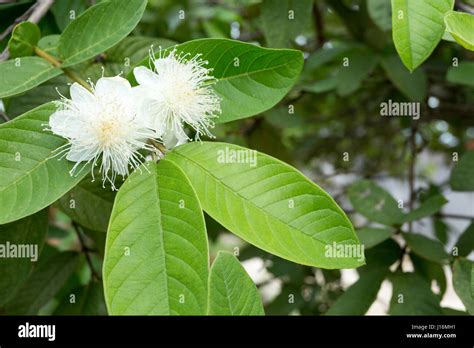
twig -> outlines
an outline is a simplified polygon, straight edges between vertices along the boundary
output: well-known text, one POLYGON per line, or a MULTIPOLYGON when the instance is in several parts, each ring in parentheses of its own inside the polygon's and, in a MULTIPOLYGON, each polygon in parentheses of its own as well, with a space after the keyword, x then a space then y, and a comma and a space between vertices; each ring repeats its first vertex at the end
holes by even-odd
MULTIPOLYGON (((408 205, 409 211, 410 213, 413 209, 415 198, 415 169, 417 153, 416 141, 417 127, 417 123, 413 122, 411 126, 411 132, 409 142, 411 153, 408 176, 409 188, 409 200, 408 205)), ((412 232, 412 222, 409 222, 409 231, 412 232)))
POLYGON ((5 121, 6 122, 10 121, 10 119, 5 112, 0 112, 0 115, 5 121))
MULTIPOLYGON (((35 4, 30 7, 24 14, 19 17, 9 26, 0 34, 0 41, 7 37, 13 30, 15 26, 19 23, 24 21, 28 21, 34 23, 38 23, 47 12, 54 3, 54 0, 38 0, 35 4)), ((0 61, 8 60, 9 56, 8 48, 4 48, 6 49, 1 53, 0 57, 0 61)))
POLYGON ((315 24, 315 28, 317 35, 317 48, 321 48, 324 44, 326 40, 324 32, 324 26, 323 17, 318 7, 317 1, 315 1, 313 5, 313 15, 315 24))
POLYGON ((456 7, 461 10, 468 13, 473 14, 474 14, 474 8, 466 4, 459 0, 456 0, 456 7))
MULTIPOLYGON (((38 56, 43 58, 52 64, 56 67, 61 68, 61 62, 55 57, 49 54, 45 51, 35 46, 34 50, 35 52, 38 56)), ((63 72, 72 80, 77 82, 83 86, 83 87, 92 92, 92 90, 91 86, 72 70, 67 68, 62 68, 63 72)))
POLYGON ((441 213, 439 213, 435 215, 443 218, 460 219, 474 220, 474 216, 470 216, 459 214, 441 213))
POLYGON ((80 241, 81 250, 84 254, 89 267, 93 278, 97 280, 101 279, 100 275, 98 274, 93 265, 92 260, 92 259, 89 253, 91 251, 87 247, 81 233, 81 229, 79 225, 74 222, 73 221, 73 226, 76 233, 78 237, 79 243, 80 241))

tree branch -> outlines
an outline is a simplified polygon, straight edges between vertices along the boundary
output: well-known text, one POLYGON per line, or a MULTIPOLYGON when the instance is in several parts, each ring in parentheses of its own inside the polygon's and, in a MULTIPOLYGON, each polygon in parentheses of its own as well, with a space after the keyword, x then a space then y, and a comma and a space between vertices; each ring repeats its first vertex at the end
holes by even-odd
POLYGON ((474 14, 474 8, 467 4, 466 4, 459 0, 456 0, 456 8, 457 8, 465 12, 472 14, 474 14))
POLYGON ((85 244, 84 238, 83 238, 81 233, 82 233, 80 226, 74 222, 72 224, 75 231, 78 237, 79 243, 80 241, 81 250, 84 254, 88 265, 90 269, 92 277, 97 280, 101 279, 100 275, 98 274, 93 265, 92 259, 89 253, 90 251, 85 244))
MULTIPOLYGON (((0 40, 2 40, 8 36, 12 32, 14 28, 17 24, 22 22, 27 21, 34 23, 38 23, 47 12, 54 3, 54 0, 38 0, 35 4, 30 7, 24 14, 19 17, 0 34, 0 40)), ((9 57, 8 46, 0 55, 0 61, 8 60, 9 57)))

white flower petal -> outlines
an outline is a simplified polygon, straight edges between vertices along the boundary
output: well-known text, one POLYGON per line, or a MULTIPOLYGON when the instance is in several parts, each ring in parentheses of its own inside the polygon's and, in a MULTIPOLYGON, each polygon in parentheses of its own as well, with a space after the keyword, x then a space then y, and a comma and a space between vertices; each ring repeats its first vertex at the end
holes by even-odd
POLYGON ((157 84, 159 83, 159 79, 158 75, 151 70, 143 66, 139 66, 139 67, 134 68, 133 72, 136 80, 140 85, 152 87, 157 84))
POLYGON ((69 152, 67 156, 66 155, 66 159, 70 161, 77 162, 88 161, 94 158, 94 153, 91 151, 87 151, 82 148, 81 149, 78 145, 72 144, 69 152))
POLYGON ((70 110, 60 110, 53 113, 50 117, 49 121, 49 125, 53 133, 54 133, 66 138, 72 138, 76 136, 80 132, 81 126, 81 120, 76 111, 70 110))
POLYGON ((92 93, 88 91, 85 87, 82 86, 78 83, 76 82, 72 84, 70 88, 70 92, 71 100, 76 103, 93 103, 93 101, 94 97, 92 93))
POLYGON ((125 79, 119 76, 114 77, 107 77, 100 78, 97 82, 95 86, 95 94, 99 96, 103 96, 118 95, 128 93, 130 93, 131 87, 130 83, 125 79))

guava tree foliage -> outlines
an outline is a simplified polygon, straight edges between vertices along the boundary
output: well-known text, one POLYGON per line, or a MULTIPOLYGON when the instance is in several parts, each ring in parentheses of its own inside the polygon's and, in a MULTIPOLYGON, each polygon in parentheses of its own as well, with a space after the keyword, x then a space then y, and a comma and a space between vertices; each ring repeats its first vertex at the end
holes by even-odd
MULTIPOLYGON (((176 20, 187 22, 192 33, 194 20, 204 13, 196 3, 177 8, 167 1, 127 0, 104 0, 91 4, 87 1, 38 1, 28 13, 43 8, 44 23, 33 17, 12 26, 0 66, 0 97, 5 108, 5 122, 0 125, 0 240, 4 256, 0 260, 0 314, 221 315, 272 315, 279 299, 264 309, 260 292, 239 261, 246 251, 272 260, 273 274, 294 277, 300 282, 282 290, 280 299, 293 305, 301 283, 317 269, 329 280, 339 269, 358 268, 359 280, 321 312, 329 314, 365 314, 374 301, 383 281, 388 278, 393 286, 390 314, 441 314, 449 312, 439 304, 447 285, 444 266, 452 266, 454 288, 470 314, 474 312, 474 269, 467 257, 474 247, 474 231, 472 223, 449 252, 442 242, 413 232, 413 222, 438 215, 447 200, 435 189, 422 196, 416 192, 413 181, 419 131, 417 119, 410 120, 410 195, 407 207, 372 180, 355 181, 346 192, 353 209, 369 222, 357 230, 334 198, 294 166, 294 159, 280 153, 285 135, 275 130, 300 119, 293 112, 308 95, 325 93, 343 98, 357 92, 366 78, 379 68, 400 92, 396 99, 424 103, 429 82, 421 69, 442 39, 455 42, 464 50, 474 50, 473 15, 454 10, 454 0, 427 0, 357 1, 357 11, 342 1, 326 1, 332 12, 342 18, 359 43, 336 42, 323 49, 322 43, 310 54, 294 42, 316 20, 315 30, 321 30, 321 1, 304 0, 250 1, 244 5, 250 14, 257 10, 259 32, 265 45, 228 38, 221 31, 226 22, 239 23, 243 20, 224 7, 202 23, 206 35, 180 34, 176 20), (391 50, 362 43, 365 33, 351 16, 359 10, 367 14, 375 31, 392 34, 391 50), (140 35, 162 24, 150 23, 147 9, 165 15, 170 35, 163 39, 140 35), (229 231, 251 247, 220 250, 214 236, 216 229, 229 231), (37 246, 37 262, 11 255, 22 245, 37 246), (401 265, 408 256, 416 272, 406 272, 401 265), (231 135, 244 124, 244 139, 231 135), (436 295, 430 288, 433 281, 440 289, 436 295)), ((455 165, 449 182, 453 190, 474 192, 472 151, 467 153, 455 165)), ((473 86, 466 74, 473 76, 472 63, 455 61, 449 72, 452 82, 473 86)), ((21 4, 3 7, 6 18, 22 10, 21 4)), ((300 123, 300 134, 310 127, 300 123)), ((297 152, 304 158, 305 146, 297 152)))

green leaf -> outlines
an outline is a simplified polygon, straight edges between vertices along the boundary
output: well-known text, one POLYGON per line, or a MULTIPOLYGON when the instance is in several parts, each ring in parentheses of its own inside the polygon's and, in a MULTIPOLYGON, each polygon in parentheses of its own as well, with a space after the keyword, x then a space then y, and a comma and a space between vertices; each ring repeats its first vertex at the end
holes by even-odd
POLYGON ((0 98, 4 98, 16 95, 29 90, 54 77, 62 74, 62 70, 55 67, 45 60, 38 57, 22 57, 0 63, 0 74, 2 77, 2 82, 0 86, 0 98))
MULTIPOLYGON (((237 41, 225 39, 198 39, 175 46, 178 52, 189 53, 191 57, 200 54, 202 59, 210 63, 205 67, 213 69, 212 75, 219 80, 212 86, 221 99, 221 105, 222 113, 216 122, 223 123, 256 115, 273 107, 287 94, 297 80, 302 69, 303 63, 303 55, 301 51, 282 49, 268 49, 237 41)), ((147 56, 139 65, 149 66, 149 60, 147 56)), ((129 79, 133 81, 133 76, 129 75, 129 79)))
POLYGON ((471 222, 471 223, 461 235, 455 245, 458 249, 458 253, 457 256, 466 257, 474 250, 474 222, 471 222))
POLYGON ((59 43, 58 50, 64 67, 73 65, 94 57, 116 44, 128 35, 135 27, 138 23, 145 9, 147 2, 146 0, 115 0, 113 1, 102 1, 88 9, 68 25, 62 34, 59 43))
POLYGON ((389 193, 382 188, 371 181, 367 180, 361 180, 351 185, 348 191, 348 197, 354 209, 358 212, 363 215, 371 221, 380 223, 386 225, 400 225, 403 221, 404 215, 397 202, 389 193))
POLYGON ((442 308, 443 315, 448 315, 460 316, 460 315, 464 316, 469 315, 467 312, 458 310, 456 309, 445 307, 442 308))
POLYGON ((474 316, 474 298, 472 292, 472 286, 473 282, 472 277, 472 273, 473 262, 466 259, 461 258, 454 261, 453 272, 453 283, 454 289, 457 294, 461 300, 464 304, 468 313, 474 316))
POLYGON ((103 292, 103 288, 101 283, 97 281, 93 281, 85 286, 74 289, 71 294, 67 294, 67 296, 61 300, 53 315, 105 315, 107 314, 103 292), (71 303, 71 295, 74 295, 74 302, 71 303))
POLYGON ((48 218, 47 211, 44 210, 15 222, 3 225, 0 225, 0 306, 11 299, 22 284, 28 277, 34 266, 36 261, 34 257, 38 258, 42 248, 48 229, 48 218), (26 246, 28 251, 37 254, 22 258, 16 257, 8 257, 12 251, 17 250, 19 246, 26 246), (10 250, 11 245, 14 249, 10 250))
POLYGON ((53 298, 66 282, 76 268, 79 258, 79 254, 72 252, 55 252, 49 256, 41 255, 38 263, 33 272, 16 294, 13 300, 7 303, 0 311, 0 313, 11 315, 36 315, 40 309, 50 300, 53 298))
POLYGON ((37 46, 41 49, 47 53, 54 56, 58 56, 57 47, 59 43, 60 36, 59 34, 55 34, 53 35, 49 35, 42 37, 39 41, 37 46))
POLYGON ((417 256, 416 254, 412 253, 410 256, 416 273, 423 277, 428 283, 431 287, 433 280, 436 282, 439 288, 440 292, 438 296, 442 298, 446 290, 447 284, 446 276, 443 269, 443 265, 438 263, 433 262, 421 257, 417 256))
POLYGON ((438 263, 445 263, 449 260, 449 256, 446 252, 443 245, 437 240, 431 239, 421 235, 412 233, 403 233, 403 236, 407 244, 414 253, 428 260, 438 263))
POLYGON ((378 56, 368 49, 367 48, 353 49, 346 55, 348 66, 342 65, 338 71, 337 78, 337 91, 340 96, 346 96, 351 94, 357 90, 365 79, 370 75, 377 65, 378 61, 378 56))
POLYGON ((79 15, 86 10, 88 4, 88 0, 63 0, 59 1, 55 1, 51 8, 51 12, 52 12, 57 25, 62 32, 63 30, 79 15))
POLYGON ((431 290, 431 285, 426 282, 421 276, 415 273, 407 273, 397 272, 391 276, 392 286, 393 284, 392 296, 390 303, 389 315, 441 315, 442 311, 440 305, 440 300, 431 290))
POLYGON ((48 124, 49 116, 57 109, 52 102, 39 107, 0 126, 0 167, 2 167, 0 174, 0 224, 11 222, 32 214, 51 204, 77 184, 87 173, 86 169, 80 174, 72 177, 69 173, 74 163, 64 160, 53 158, 56 149, 65 144, 66 140, 44 130, 45 124, 48 124))
POLYGON ((117 194, 107 235, 104 265, 104 287, 107 306, 110 314, 115 315, 133 314, 176 315, 205 314, 207 306, 208 250, 205 224, 201 209, 192 187, 183 173, 172 163, 164 158, 158 165, 152 164, 142 166, 140 170, 131 175, 122 186, 117 194))
POLYGON ((34 48, 37 44, 41 36, 40 31, 37 25, 31 22, 23 22, 17 25, 16 25, 12 33, 12 35, 8 43, 8 48, 11 58, 14 58, 26 56, 30 56, 34 54, 34 48))
POLYGON ((146 37, 142 36, 130 36, 127 37, 116 45, 105 52, 105 60, 106 68, 110 68, 110 65, 116 65, 115 72, 118 75, 122 70, 125 75, 129 73, 133 66, 140 62, 143 58, 149 54, 150 47, 153 46, 156 50, 160 47, 163 49, 176 45, 176 42, 167 39, 146 37))
POLYGON ((446 79, 452 83, 459 84, 467 86, 474 87, 474 79, 471 77, 474 76, 474 62, 462 62, 457 66, 451 66, 448 71, 446 79))
POLYGON ((471 173, 474 173, 474 150, 466 153, 462 156, 457 164, 452 170, 451 174, 450 181, 451 188, 455 191, 474 191, 474 175, 471 173))
POLYGON ((394 55, 382 57, 382 66, 387 75, 390 80, 408 100, 421 102, 426 98, 428 89, 427 77, 424 71, 419 69, 411 73, 404 68, 398 56, 394 55))
POLYGON ((415 70, 419 66, 429 57, 441 39, 445 31, 444 18, 445 13, 453 9, 454 4, 454 0, 425 0, 421 1, 399 0, 392 0, 392 14, 393 40, 398 53, 405 66, 411 71, 415 70))
POLYGON ((378 266, 383 267, 387 269, 400 259, 403 254, 403 252, 400 248, 399 244, 392 239, 388 239, 383 242, 370 249, 366 251, 366 259, 367 267, 363 267, 357 270, 361 273, 370 267, 378 266))
POLYGON ((112 209, 115 196, 115 192, 109 189, 104 188, 101 180, 92 182, 90 178, 86 178, 58 201, 59 206, 72 220, 89 229, 99 231, 106 232, 108 225, 112 209))
POLYGON ((244 315, 264 315, 264 311, 259 292, 253 282, 237 259, 230 253, 220 251, 212 265, 209 276, 209 308, 208 313, 211 315, 231 315, 235 316, 244 315))
POLYGON ((260 19, 262 28, 266 41, 267 46, 272 47, 289 47, 294 41, 297 36, 305 33, 311 22, 313 0, 264 0, 261 6, 261 15, 260 19))
POLYGON ((444 20, 446 27, 446 29, 459 44, 465 48, 469 50, 474 51, 474 15, 467 13, 458 12, 454 11, 451 11, 445 14, 444 20))
POLYGON ((367 312, 374 301, 375 301, 381 285, 389 271, 380 267, 372 267, 361 274, 359 280, 346 290, 344 294, 339 297, 326 313, 328 315, 363 315, 367 312))
POLYGON ((69 87, 70 80, 64 75, 60 75, 30 90, 23 94, 10 99, 6 107, 7 114, 12 118, 16 117, 52 100, 57 100, 59 97, 59 93, 68 98, 70 85, 69 87))
POLYGON ((356 255, 359 245, 351 223, 344 213, 328 194, 294 168, 274 158, 256 151, 225 143, 202 142, 183 145, 168 153, 166 158, 175 163, 183 170, 191 181, 205 211, 214 219, 230 231, 254 245, 264 250, 291 261, 302 264, 325 268, 353 268, 363 264, 363 255, 356 255), (334 251, 336 245, 342 248, 351 249, 355 252, 336 255, 334 251))
POLYGON ((474 264, 472 264, 471 271, 471 298, 473 298, 474 300, 474 264))
POLYGON ((407 214, 404 221, 407 222, 412 221, 419 220, 423 218, 434 214, 439 211, 442 207, 444 205, 448 202, 444 196, 440 195, 434 195, 436 196, 429 197, 426 201, 422 202, 420 206, 407 214))
POLYGON ((359 239, 361 245, 364 245, 365 249, 371 248, 381 243, 391 237, 395 231, 394 229, 384 228, 377 228, 367 227, 365 228, 361 228, 356 230, 357 235, 359 239))
POLYGON ((389 1, 371 0, 367 0, 367 10, 370 17, 374 22, 381 30, 386 31, 390 30, 392 26, 391 17, 391 5, 389 1))

